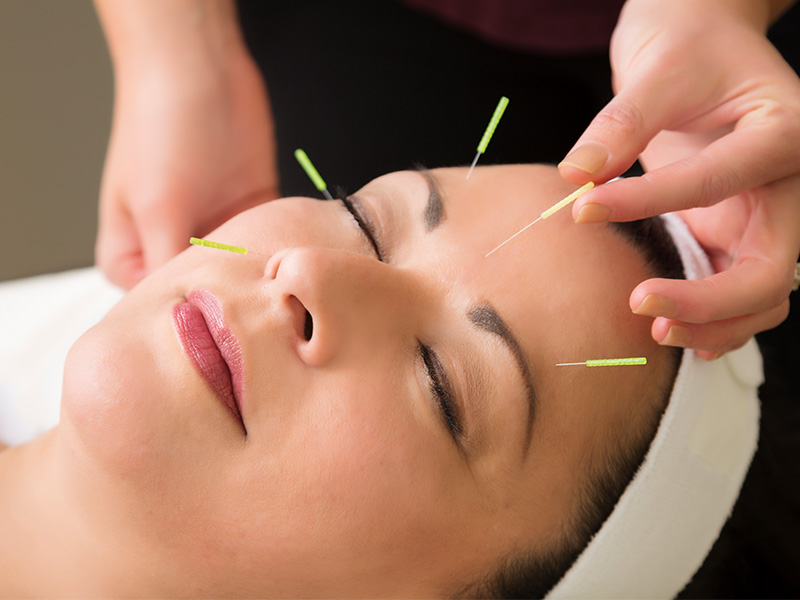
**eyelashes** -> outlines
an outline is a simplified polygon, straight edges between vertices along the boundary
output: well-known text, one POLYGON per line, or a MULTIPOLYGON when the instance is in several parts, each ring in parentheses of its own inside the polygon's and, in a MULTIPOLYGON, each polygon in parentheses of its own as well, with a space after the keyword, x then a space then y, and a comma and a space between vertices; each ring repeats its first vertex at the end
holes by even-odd
MULTIPOLYGON (((434 349, 418 341, 418 352, 424 365, 428 381, 429 393, 439 408, 439 412, 445 425, 451 436, 459 446, 463 431, 459 409, 452 386, 442 362, 434 349)), ((337 189, 337 199, 352 216, 362 234, 371 245, 378 260, 385 263, 384 257, 377 240, 374 229, 368 218, 363 214, 363 210, 358 200, 337 189)))
POLYGON ((453 438, 458 443, 463 432, 460 415, 451 384, 439 356, 428 346, 419 342, 418 349, 427 373, 430 392, 438 404, 444 421, 453 438))
POLYGON ((362 213, 360 205, 356 206, 357 202, 352 197, 348 196, 340 191, 337 191, 337 200, 342 203, 345 208, 350 214, 356 222, 360 230, 372 247, 376 256, 380 262, 384 262, 383 254, 377 241, 374 228, 369 221, 362 213))

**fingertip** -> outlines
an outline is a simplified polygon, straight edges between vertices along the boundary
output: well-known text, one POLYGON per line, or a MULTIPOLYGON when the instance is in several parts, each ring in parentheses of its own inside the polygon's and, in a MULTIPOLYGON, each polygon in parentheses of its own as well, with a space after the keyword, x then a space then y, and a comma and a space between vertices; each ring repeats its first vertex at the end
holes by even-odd
POLYGON ((668 335, 672 321, 665 318, 660 317, 654 319, 651 328, 651 333, 652 337, 657 343, 662 344, 663 341, 668 335))
POLYGON ((666 334, 659 340, 657 340, 660 345, 687 348, 692 346, 693 340, 692 331, 687 327, 682 325, 672 324, 668 328, 666 334))
POLYGON ((564 179, 573 183, 581 185, 591 181, 593 176, 605 166, 609 156, 608 150, 603 144, 592 141, 588 141, 579 144, 564 158, 558 166, 559 172, 564 179))
POLYGON ((130 290, 144 278, 145 274, 141 260, 131 259, 116 263, 104 265, 100 264, 97 265, 111 283, 125 290, 130 290))
POLYGON ((592 181, 592 174, 566 162, 562 161, 557 167, 560 175, 564 180, 575 185, 584 185, 590 181, 592 181))
POLYGON ((675 318, 677 311, 677 305, 675 301, 669 298, 652 293, 648 293, 644 297, 632 310, 635 314, 643 316, 660 317, 675 318))
POLYGON ((576 224, 594 224, 608 222, 612 214, 612 209, 604 205, 592 203, 586 203, 578 209, 578 214, 574 219, 576 224))
POLYGON ((632 312, 636 313, 636 309, 640 306, 643 301, 648 294, 648 292, 645 286, 646 282, 642 282, 634 288, 629 297, 629 306, 632 312))

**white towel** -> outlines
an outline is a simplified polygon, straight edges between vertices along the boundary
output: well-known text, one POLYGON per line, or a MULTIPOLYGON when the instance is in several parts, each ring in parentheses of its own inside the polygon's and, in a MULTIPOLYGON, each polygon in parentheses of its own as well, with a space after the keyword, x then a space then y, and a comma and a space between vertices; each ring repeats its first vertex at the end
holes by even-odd
POLYGON ((62 374, 67 352, 80 335, 102 318, 105 314, 122 296, 123 292, 108 282, 96 268, 88 268, 0 283, 0 442, 15 445, 29 441, 58 423, 61 393, 62 374))
MULTIPOLYGON (((547 598, 674 598, 701 566, 731 512, 757 446, 760 411, 756 388, 763 382, 761 354, 752 338, 744 347, 712 362, 701 359, 691 350, 685 349, 669 403, 644 462, 607 520, 560 582, 550 592, 547 598)), ((699 279, 713 273, 708 259, 682 220, 674 215, 664 215, 666 225, 678 248, 688 279, 699 279)))

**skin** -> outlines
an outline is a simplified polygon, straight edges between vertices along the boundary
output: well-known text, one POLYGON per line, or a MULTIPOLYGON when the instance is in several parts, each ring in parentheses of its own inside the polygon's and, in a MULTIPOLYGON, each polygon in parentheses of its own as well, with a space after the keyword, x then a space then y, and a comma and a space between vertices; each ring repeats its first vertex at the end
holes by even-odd
POLYGON ((608 449, 609 440, 640 425, 642 388, 666 384, 665 351, 649 337, 649 319, 631 314, 625 300, 646 272, 637 253, 605 225, 576 226, 563 210, 488 259, 483 254, 572 190, 550 166, 479 167, 467 182, 465 168, 432 171, 443 200, 443 219, 431 232, 424 225, 429 180, 415 171, 377 178, 356 194, 373 223, 386 263, 381 263, 341 203, 298 198, 275 201, 236 216, 208 237, 213 240, 243 246, 264 256, 191 247, 145 280, 72 348, 66 365, 61 426, 39 441, 0 454, 0 514, 18 514, 0 551, 3 572, 13 574, 3 593, 45 595, 405 597, 449 595, 513 551, 557 543, 591 459, 608 449), (187 294, 200 288, 215 294, 244 355, 244 386, 240 401, 246 434, 196 370, 176 337, 172 313, 187 294), (468 310, 489 301, 518 339, 532 374, 537 400, 530 444, 526 441, 528 402, 521 374, 504 341, 469 322, 468 310), (456 442, 431 395, 416 340, 434 347, 455 387, 464 433, 456 442), (648 356, 649 366, 624 368, 554 367, 557 362, 635 355, 648 356), (312 339, 302 336, 305 310, 314 317, 312 339))

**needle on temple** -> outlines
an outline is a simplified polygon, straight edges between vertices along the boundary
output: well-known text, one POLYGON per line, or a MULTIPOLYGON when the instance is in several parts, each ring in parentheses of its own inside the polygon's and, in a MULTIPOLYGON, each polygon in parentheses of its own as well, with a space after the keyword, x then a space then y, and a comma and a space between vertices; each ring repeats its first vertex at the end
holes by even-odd
POLYGON ((311 162, 304 150, 297 148, 294 153, 295 158, 313 183, 318 191, 322 192, 327 200, 333 200, 332 196, 328 190, 325 182, 311 162))
POLYGON ((646 365, 647 361, 646 357, 633 357, 629 358, 601 359, 595 359, 579 362, 557 363, 556 366, 575 366, 577 365, 591 367, 614 366, 623 366, 646 365))
POLYGON ((543 212, 539 217, 505 240, 485 255, 485 259, 504 246, 539 221, 548 218, 574 201, 584 193, 594 187, 593 182, 589 182, 543 212))
POLYGON ((508 98, 503 95, 499 101, 491 119, 477 147, 477 152, 468 172, 466 178, 468 180, 481 154, 485 153, 488 144, 509 102, 508 98))

